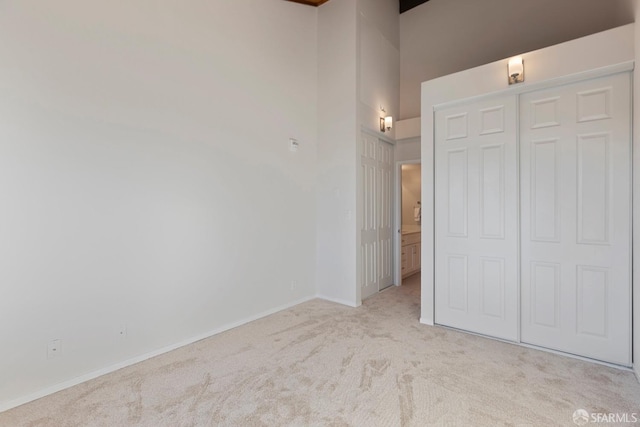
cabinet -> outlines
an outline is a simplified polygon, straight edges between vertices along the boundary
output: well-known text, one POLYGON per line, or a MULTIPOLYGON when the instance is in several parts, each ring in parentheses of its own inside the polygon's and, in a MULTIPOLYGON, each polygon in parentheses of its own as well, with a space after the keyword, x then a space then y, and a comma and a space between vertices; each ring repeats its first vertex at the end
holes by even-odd
POLYGON ((420 232, 414 232, 416 233, 404 234, 402 236, 402 255, 401 259, 402 265, 402 279, 420 271, 421 265, 421 240, 420 232))

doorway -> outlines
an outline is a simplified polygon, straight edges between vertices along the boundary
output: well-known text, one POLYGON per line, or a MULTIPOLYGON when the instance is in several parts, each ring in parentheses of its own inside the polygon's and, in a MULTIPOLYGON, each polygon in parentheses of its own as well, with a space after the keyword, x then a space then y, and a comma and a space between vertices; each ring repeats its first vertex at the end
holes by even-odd
POLYGON ((396 180, 397 184, 396 191, 396 230, 397 234, 396 257, 397 261, 396 285, 402 285, 404 281, 420 277, 421 263, 421 222, 422 217, 421 188, 421 163, 419 159, 400 161, 396 162, 396 180))

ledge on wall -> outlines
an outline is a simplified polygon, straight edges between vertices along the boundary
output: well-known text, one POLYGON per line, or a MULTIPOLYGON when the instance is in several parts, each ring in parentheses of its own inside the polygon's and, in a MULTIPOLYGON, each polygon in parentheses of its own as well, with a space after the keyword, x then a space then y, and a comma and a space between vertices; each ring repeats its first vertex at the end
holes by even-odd
POLYGON ((421 117, 411 118, 412 119, 399 120, 396 124, 396 132, 395 139, 400 140, 409 138, 420 137, 421 135, 421 117))

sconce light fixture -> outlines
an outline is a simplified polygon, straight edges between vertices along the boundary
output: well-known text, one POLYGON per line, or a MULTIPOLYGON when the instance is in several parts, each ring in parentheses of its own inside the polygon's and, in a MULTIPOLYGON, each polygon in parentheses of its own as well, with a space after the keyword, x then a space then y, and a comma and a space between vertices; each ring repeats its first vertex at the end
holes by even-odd
POLYGON ((389 131, 392 129, 393 125, 393 121, 392 116, 386 116, 385 118, 381 117, 380 120, 380 131, 383 132, 389 131))
POLYGON ((383 132, 389 131, 392 129, 393 125, 393 120, 392 116, 386 116, 386 112, 385 108, 381 105, 380 106, 381 115, 384 115, 384 117, 380 117, 380 131, 383 132))
POLYGON ((508 65, 508 79, 509 85, 520 83, 524 82, 524 60, 520 57, 509 60, 508 65))

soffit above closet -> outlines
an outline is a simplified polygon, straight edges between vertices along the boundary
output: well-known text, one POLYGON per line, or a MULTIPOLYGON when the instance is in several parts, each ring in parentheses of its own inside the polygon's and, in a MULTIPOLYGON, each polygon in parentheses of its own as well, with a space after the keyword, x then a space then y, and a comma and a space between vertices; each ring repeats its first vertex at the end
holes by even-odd
MULTIPOLYGON (((402 13, 422 4, 429 0, 399 0, 399 12, 402 13)), ((287 0, 294 2, 312 6, 317 7, 328 1, 329 0, 287 0)))

